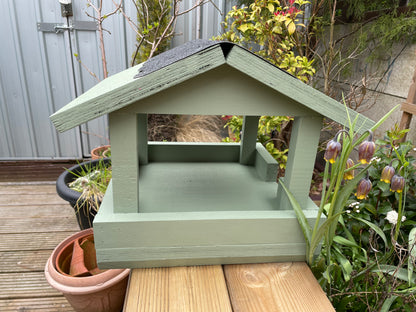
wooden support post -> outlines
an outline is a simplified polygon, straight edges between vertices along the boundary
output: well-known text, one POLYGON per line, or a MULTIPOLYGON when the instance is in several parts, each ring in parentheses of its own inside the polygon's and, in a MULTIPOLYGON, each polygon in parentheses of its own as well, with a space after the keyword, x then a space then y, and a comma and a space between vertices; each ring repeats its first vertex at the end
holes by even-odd
POLYGON ((109 120, 112 158, 112 165, 113 203, 113 209, 114 213, 138 213, 139 191, 138 175, 139 173, 139 152, 138 148, 139 122, 144 117, 136 114, 128 114, 117 111, 109 114, 109 120))
POLYGON ((256 146, 258 125, 259 120, 260 116, 244 116, 243 122, 243 126, 241 135, 240 156, 240 163, 246 165, 254 165, 255 159, 256 146))
MULTIPOLYGON (((402 103, 401 108, 402 112, 403 111, 400 123, 400 129, 409 129, 412 118, 412 116, 416 114, 416 68, 414 74, 412 78, 412 82, 409 89, 408 96, 406 100, 406 102, 402 103)), ((407 134, 405 134, 401 141, 405 141, 407 134)))
MULTIPOLYGON (((320 131, 322 126, 322 117, 295 117, 290 140, 289 151, 286 167, 284 182, 287 187, 292 193, 302 207, 306 207, 309 195, 309 193, 320 135, 320 131)), ((287 197, 283 189, 279 186, 278 191, 279 209, 287 210, 292 209, 287 197)))
POLYGON ((138 126, 137 131, 138 131, 137 135, 138 153, 139 165, 144 165, 148 164, 148 138, 147 134, 148 118, 147 114, 138 114, 137 117, 138 126))

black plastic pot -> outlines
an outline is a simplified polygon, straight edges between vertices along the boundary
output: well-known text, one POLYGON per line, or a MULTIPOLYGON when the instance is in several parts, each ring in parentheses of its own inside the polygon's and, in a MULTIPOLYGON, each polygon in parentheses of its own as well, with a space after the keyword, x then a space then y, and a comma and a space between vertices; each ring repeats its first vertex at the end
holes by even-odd
POLYGON ((104 158, 91 161, 84 162, 74 166, 64 171, 58 178, 56 184, 56 189, 59 196, 70 203, 70 204, 74 209, 75 213, 80 229, 83 230, 92 227, 92 223, 97 211, 89 210, 86 206, 77 204, 78 200, 82 193, 73 190, 68 187, 68 184, 75 180, 78 176, 76 175, 81 173, 83 168, 90 168, 90 166, 96 166, 102 160, 106 165, 112 160, 109 158, 104 158))

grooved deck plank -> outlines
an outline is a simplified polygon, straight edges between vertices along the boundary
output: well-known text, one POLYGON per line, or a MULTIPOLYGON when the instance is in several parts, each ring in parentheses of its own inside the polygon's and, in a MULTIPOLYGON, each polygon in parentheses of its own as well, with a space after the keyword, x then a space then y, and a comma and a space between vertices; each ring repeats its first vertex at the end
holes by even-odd
POLYGON ((63 204, 67 202, 62 199, 56 194, 36 194, 30 193, 32 194, 5 194, 1 195, 1 206, 8 206, 31 205, 42 205, 46 203, 49 205, 56 204, 63 204))
POLYGON ((221 266, 194 266, 190 267, 176 267, 166 268, 136 269, 132 271, 130 279, 130 288, 126 298, 124 309, 127 312, 137 311, 148 312, 156 311, 183 312, 187 311, 212 312, 232 311, 224 278, 223 270, 221 266))
POLYGON ((31 312, 35 311, 40 312, 74 312, 74 310, 63 296, 57 297, 44 297, 40 298, 20 299, 10 299, 0 300, 0 311, 5 312, 13 312, 20 311, 31 312))
POLYGON ((54 183, 46 184, 26 184, 22 185, 10 184, 0 184, 0 195, 7 194, 16 194, 14 195, 21 194, 52 194, 56 195, 56 184, 54 183))
MULTIPOLYGON (((79 230, 73 208, 56 194, 55 182, 33 182, 29 183, 1 182, 4 175, 2 164, 0 164, 0 229, 0 311, 12 312, 19 311, 72 312, 74 311, 62 294, 51 287, 47 282, 44 276, 44 266, 53 249, 63 240, 70 235, 79 230)), ((23 170, 19 179, 25 175, 23 170)))
POLYGON ((0 273, 0 299, 21 299, 25 298, 46 297, 60 296, 62 294, 51 287, 47 282, 44 275, 43 271, 39 272, 32 272, 10 273, 0 273))
POLYGON ((14 251, 0 252, 1 265, 0 268, 0 273, 17 273, 37 271, 43 271, 46 263, 51 254, 51 250, 40 250, 36 251, 14 251))
POLYGON ((0 225, 0 234, 13 233, 28 233, 45 232, 45 228, 52 232, 67 231, 79 231, 79 227, 76 220, 75 216, 71 217, 52 217, 46 218, 42 217, 36 218, 28 218, 24 219, 20 218, 3 218, 2 222, 0 225))
POLYGON ((50 232, 46 228, 44 232, 32 233, 34 232, 28 233, 0 234, 0 251, 25 251, 48 250, 52 251, 61 241, 75 232, 79 230, 79 227, 75 230, 58 232, 50 232))
POLYGON ((6 206, 0 205, 0 218, 20 218, 24 217, 29 218, 38 218, 59 217, 75 217, 74 209, 67 203, 59 204, 53 204, 51 205, 46 203, 42 205, 16 205, 6 206))
POLYGON ((306 263, 300 262, 292 263, 280 263, 258 264, 236 265, 226 265, 224 268, 228 289, 234 312, 252 312, 250 311, 275 312, 326 312, 335 311, 315 278, 306 263))

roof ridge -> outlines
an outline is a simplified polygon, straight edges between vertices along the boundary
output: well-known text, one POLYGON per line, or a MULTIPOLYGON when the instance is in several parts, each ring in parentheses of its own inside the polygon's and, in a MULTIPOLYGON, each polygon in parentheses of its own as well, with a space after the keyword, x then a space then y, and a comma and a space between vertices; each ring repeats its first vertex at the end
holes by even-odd
POLYGON ((225 59, 235 44, 231 42, 225 41, 215 41, 203 39, 196 39, 188 42, 182 45, 166 51, 144 62, 139 71, 133 78, 139 78, 147 75, 158 70, 168 66, 192 55, 211 48, 218 46, 220 46, 223 52, 225 59))

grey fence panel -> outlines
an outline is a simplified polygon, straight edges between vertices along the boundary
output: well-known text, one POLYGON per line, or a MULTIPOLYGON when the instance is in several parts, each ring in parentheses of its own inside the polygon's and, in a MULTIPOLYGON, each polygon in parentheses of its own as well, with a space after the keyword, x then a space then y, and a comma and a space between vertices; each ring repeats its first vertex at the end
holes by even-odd
MULTIPOLYGON (((83 0, 73 0, 73 16, 68 19, 61 16, 61 8, 58 0, 3 0, 0 15, 2 26, 0 30, 0 40, 2 47, 0 54, 0 160, 17 159, 40 159, 73 158, 87 156, 91 148, 107 143, 108 135, 108 125, 106 116, 61 134, 57 132, 48 118, 51 114, 96 84, 97 80, 83 67, 85 66, 101 80, 103 76, 98 32, 93 30, 76 30, 57 33, 38 30, 38 23, 52 23, 65 24, 77 21, 93 21, 85 13, 85 9, 92 13, 83 0), (74 53, 78 54, 82 64, 75 59, 74 53)), ((231 6, 230 2, 223 0, 214 0, 216 8, 209 3, 200 8, 180 17, 177 22, 176 35, 172 41, 173 47, 193 39, 200 38, 208 39, 221 33, 221 20, 231 6)), ((107 62, 109 75, 119 72, 130 66, 131 58, 135 48, 136 35, 120 13, 104 20, 104 28, 109 31, 104 33, 107 62)), ((124 0, 125 11, 133 18, 136 14, 133 2, 129 0, 124 0)), ((104 1, 105 5, 103 12, 109 13, 113 7, 112 1, 104 1)), ((193 1, 185 0, 180 4, 185 8, 191 8, 193 1)))

